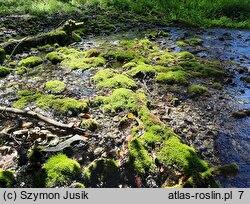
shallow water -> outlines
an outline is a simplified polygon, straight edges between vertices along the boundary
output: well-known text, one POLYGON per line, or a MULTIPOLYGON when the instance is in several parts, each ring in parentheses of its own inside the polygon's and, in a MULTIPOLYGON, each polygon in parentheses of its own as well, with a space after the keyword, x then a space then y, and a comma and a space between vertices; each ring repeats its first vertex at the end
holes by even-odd
MULTIPOLYGON (((222 129, 216 141, 216 146, 221 163, 230 163, 234 162, 238 164, 240 168, 240 172, 236 177, 229 179, 223 178, 219 179, 222 187, 250 187, 250 154, 249 156, 250 148, 250 118, 238 119, 234 119, 230 115, 223 119, 222 129)), ((234 61, 238 63, 240 67, 245 67, 248 71, 248 76, 249 78, 250 64, 250 31, 245 31, 222 29, 212 29, 204 31, 177 29, 171 29, 171 34, 175 40, 180 38, 185 34, 191 37, 199 37, 204 40, 203 49, 197 54, 198 56, 223 61, 234 61)), ((234 86, 229 86, 228 92, 232 98, 230 102, 234 111, 244 109, 250 109, 250 85, 240 80, 240 77, 244 75, 235 71, 234 86)), ((175 48, 175 51, 179 51, 181 48, 175 48)))

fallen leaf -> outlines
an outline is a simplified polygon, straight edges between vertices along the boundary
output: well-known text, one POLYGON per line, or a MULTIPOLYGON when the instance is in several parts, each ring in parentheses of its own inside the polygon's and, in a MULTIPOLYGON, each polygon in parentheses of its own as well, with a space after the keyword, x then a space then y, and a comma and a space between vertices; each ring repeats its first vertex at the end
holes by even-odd
POLYGON ((91 118, 91 115, 89 114, 84 114, 82 113, 78 115, 80 116, 78 117, 82 118, 87 119, 91 118))
POLYGON ((135 117, 136 116, 132 113, 128 113, 128 116, 126 116, 130 119, 134 119, 135 117))
POLYGON ((123 157, 125 154, 125 152, 121 150, 119 153, 120 157, 123 157))

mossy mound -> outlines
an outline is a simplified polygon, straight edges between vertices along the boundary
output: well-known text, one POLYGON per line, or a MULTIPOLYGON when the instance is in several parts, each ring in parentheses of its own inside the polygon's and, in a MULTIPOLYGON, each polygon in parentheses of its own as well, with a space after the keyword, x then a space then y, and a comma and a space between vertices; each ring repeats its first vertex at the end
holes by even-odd
POLYGON ((91 164, 88 168, 84 170, 85 185, 88 187, 107 187, 111 188, 118 187, 119 183, 119 176, 120 178, 119 171, 119 167, 116 161, 112 159, 99 159, 91 164))
POLYGON ((145 129, 147 130, 140 138, 144 145, 145 144, 146 149, 147 148, 154 148, 155 146, 155 144, 159 143, 159 144, 166 140, 167 139, 171 136, 175 136, 175 133, 169 129, 165 127, 158 125, 154 125, 147 128, 145 129))
POLYGON ((74 183, 69 187, 74 188, 85 188, 85 185, 81 183, 77 182, 75 183, 74 183))
POLYGON ((209 168, 208 170, 204 172, 200 172, 193 175, 187 180, 183 186, 185 188, 217 188, 219 187, 215 180, 214 175, 213 175, 211 170, 209 168))
POLYGON ((90 131, 95 131, 98 127, 99 124, 98 124, 97 120, 93 119, 89 118, 91 119, 86 119, 81 122, 81 127, 87 129, 92 130, 90 131))
POLYGON ((191 60, 195 58, 194 55, 189 52, 185 51, 182 52, 178 53, 177 52, 176 56, 178 60, 191 60))
POLYGON ((211 77, 222 78, 228 75, 227 71, 224 69, 217 67, 216 67, 212 65, 202 64, 199 62, 194 60, 192 60, 187 61, 182 61, 178 63, 184 70, 189 72, 192 76, 197 77, 211 77))
POLYGON ((131 50, 122 50, 116 49, 118 50, 109 50, 104 53, 103 57, 110 60, 116 60, 122 62, 126 62, 130 61, 135 58, 136 54, 137 56, 137 51, 131 50))
POLYGON ((199 38, 188 38, 190 39, 185 39, 184 42, 185 43, 190 46, 196 46, 201 45, 205 42, 201 39, 199 38))
POLYGON ((113 113, 113 114, 118 112, 126 110, 129 112, 136 113, 136 115, 138 111, 142 105, 147 104, 147 100, 145 95, 143 92, 139 91, 136 92, 136 93, 131 90, 123 88, 121 88, 114 90, 114 91, 110 96, 106 97, 103 98, 104 108, 105 112, 113 113))
POLYGON ((76 99, 72 98, 60 98, 57 96, 50 94, 47 95, 39 92, 34 94, 28 91, 22 91, 18 93, 18 98, 20 99, 16 101, 13 105, 16 109, 17 108, 23 109, 24 108, 31 103, 33 103, 37 106, 44 109, 45 110, 52 109, 56 111, 57 113, 62 114, 66 114, 70 111, 75 114, 75 113, 82 112, 87 112, 88 110, 88 106, 87 102, 83 101, 77 101, 76 99), (25 92, 25 95, 23 95, 23 92, 25 92))
POLYGON ((57 51, 58 52, 64 55, 64 60, 60 63, 66 66, 67 68, 72 69, 79 69, 86 70, 92 67, 96 67, 104 65, 106 62, 104 58, 100 56, 96 57, 86 57, 86 52, 82 52, 78 50, 72 48, 68 48, 62 47, 63 48, 58 48, 57 51))
MULTIPOLYGON (((139 64, 126 72, 128 74, 132 76, 132 77, 139 78, 144 78, 148 76, 151 77, 155 76, 157 72, 156 73, 156 68, 154 66, 143 63, 141 63, 139 64)), ((132 63, 125 65, 127 66, 131 66, 133 62, 130 62, 132 63)))
POLYGON ((6 58, 6 54, 4 49, 0 48, 0 64, 3 63, 6 58))
POLYGON ((29 67, 31 68, 39 65, 43 63, 43 62, 42 58, 33 56, 31 57, 29 57, 22 60, 18 63, 18 67, 19 66, 23 67, 21 66, 29 67))
POLYGON ((185 72, 181 70, 177 70, 179 71, 170 71, 166 73, 158 73, 157 78, 156 76, 156 81, 159 83, 170 84, 168 85, 177 84, 187 85, 188 83, 188 74, 185 72))
POLYGON ((213 168, 213 173, 216 175, 227 177, 231 177, 237 175, 237 174, 239 171, 240 170, 238 165, 234 163, 230 164, 218 167, 213 168))
POLYGON ((133 139, 129 144, 129 158, 128 162, 130 170, 134 173, 137 174, 143 175, 147 173, 151 173, 156 171, 156 166, 153 160, 149 155, 149 154, 145 148, 144 147, 141 140, 139 139, 133 139))
POLYGON ((117 74, 119 73, 111 69, 103 69, 105 70, 101 70, 98 72, 96 74, 92 79, 96 84, 98 88, 124 88, 133 89, 137 87, 136 83, 126 75, 124 74, 117 74))
POLYGON ((189 85, 188 92, 191 96, 193 96, 208 95, 209 95, 209 89, 208 91, 207 87, 202 86, 198 85, 191 85, 190 87, 189 85))
POLYGON ((15 178, 13 172, 8 170, 4 170, 0 169, 0 188, 9 188, 13 187, 13 186, 15 182, 15 178))
POLYGON ((93 57, 97 57, 101 55, 102 52, 99 50, 93 49, 91 49, 87 51, 85 57, 89 58, 93 57))
POLYGON ((0 77, 5 77, 6 76, 10 73, 10 69, 6 67, 2 66, 0 66, 0 77))
POLYGON ((174 167, 179 171, 184 173, 185 175, 190 176, 195 174, 199 172, 203 172, 207 170, 208 170, 208 164, 204 161, 198 157, 194 149, 180 142, 182 141, 176 137, 171 137, 163 143, 163 147, 159 153, 157 157, 162 164, 166 167, 169 166, 174 167))
POLYGON ((64 60, 64 58, 65 58, 63 54, 58 52, 51 52, 47 54, 46 57, 46 58, 54 64, 60 63, 60 62, 64 60))
POLYGON ((52 80, 54 81, 50 81, 46 82, 45 86, 45 90, 50 91, 52 93, 59 93, 63 92, 66 86, 67 85, 63 82, 56 80, 52 80))
POLYGON ((164 66, 168 66, 170 64, 174 63, 176 59, 174 58, 176 58, 174 53, 172 53, 167 50, 158 50, 160 51, 156 51, 149 54, 149 57, 154 64, 164 66))
POLYGON ((40 187, 52 187, 68 185, 68 184, 81 175, 81 168, 79 163, 73 160, 68 158, 66 155, 62 154, 57 154, 59 155, 52 156, 45 164, 42 171, 39 171, 36 176, 35 181, 35 186, 40 187))
POLYGON ((22 66, 23 67, 18 67, 16 70, 17 75, 25 75, 23 74, 27 73, 28 69, 26 67, 22 66))

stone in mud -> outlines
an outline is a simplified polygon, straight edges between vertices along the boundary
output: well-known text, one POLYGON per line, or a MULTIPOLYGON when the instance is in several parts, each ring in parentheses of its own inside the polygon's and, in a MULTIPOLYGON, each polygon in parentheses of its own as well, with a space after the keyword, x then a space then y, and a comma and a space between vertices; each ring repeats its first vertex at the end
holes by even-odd
POLYGON ((116 161, 112 159, 100 159, 98 160, 93 162, 88 168, 84 170, 84 178, 85 182, 84 182, 87 187, 107 187, 111 188, 118 187, 120 178, 119 171, 119 167, 116 161))

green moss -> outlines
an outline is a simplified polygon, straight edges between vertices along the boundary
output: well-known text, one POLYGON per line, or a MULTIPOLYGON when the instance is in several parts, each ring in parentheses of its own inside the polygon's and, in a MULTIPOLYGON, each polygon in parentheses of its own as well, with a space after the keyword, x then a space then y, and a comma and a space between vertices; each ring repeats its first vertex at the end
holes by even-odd
POLYGON ((133 89, 137 87, 136 83, 134 81, 124 74, 118 74, 112 77, 102 81, 102 82, 97 83, 97 87, 100 88, 124 88, 133 89))
POLYGON ((202 64, 196 61, 183 61, 178 63, 180 66, 184 68, 184 70, 188 71, 194 76, 200 77, 198 76, 207 77, 215 77, 219 78, 227 76, 227 73, 225 69, 219 68, 217 67, 204 64, 202 64))
POLYGON ((72 56, 68 59, 62 61, 62 64, 66 66, 70 69, 79 69, 86 70, 92 67, 94 67, 103 66, 106 62, 104 58, 102 57, 83 58, 77 58, 72 56))
POLYGON ((61 63, 70 69, 81 69, 85 70, 90 68, 92 67, 96 67, 104 65, 106 62, 104 58, 100 56, 96 57, 91 57, 87 58, 86 55, 88 55, 84 52, 71 48, 62 47, 57 49, 57 52, 63 54, 64 59, 61 63))
POLYGON ((209 95, 209 92, 207 88, 203 86, 197 85, 191 85, 190 87, 189 85, 188 92, 191 96, 207 95, 209 95))
POLYGON ((150 148, 155 146, 156 143, 160 143, 167 139, 171 136, 176 136, 175 133, 174 133, 169 129, 159 125, 154 125, 146 127, 146 130, 147 132, 143 134, 140 138, 142 142, 146 145, 147 149, 149 146, 150 148))
POLYGON ((27 71, 28 69, 26 67, 22 66, 23 67, 18 67, 16 70, 17 75, 22 75, 28 72, 27 71))
POLYGON ((55 110, 57 113, 62 114, 66 114, 70 111, 74 113, 77 113, 83 111, 83 112, 87 112, 88 110, 88 106, 86 102, 84 101, 77 101, 76 99, 70 98, 58 98, 52 95, 43 95, 35 101, 35 103, 37 106, 42 108, 46 110, 47 109, 51 108, 55 110))
POLYGON ((57 96, 49 94, 47 95, 40 93, 35 93, 37 94, 27 95, 25 96, 19 95, 19 100, 14 103, 13 105, 16 109, 17 108, 23 109, 24 108, 31 103, 33 103, 37 106, 44 109, 44 110, 53 109, 58 113, 61 114, 66 114, 70 111, 74 113, 74 114, 83 111, 83 112, 87 112, 88 110, 88 106, 87 102, 83 101, 77 101, 76 99, 72 98, 60 98, 57 96))
POLYGON ((14 67, 17 65, 16 62, 12 61, 8 63, 9 66, 13 68, 14 67))
POLYGON ((32 92, 28 90, 19 90, 18 93, 18 98, 20 98, 24 96, 28 96, 32 95, 32 92))
POLYGON ((48 44, 47 44, 43 46, 38 46, 38 50, 40 51, 44 51, 53 50, 54 48, 52 45, 48 44))
POLYGON ((104 58, 109 59, 114 59, 118 61, 123 62, 130 61, 136 56, 137 52, 133 50, 122 50, 116 49, 118 50, 113 50, 105 51, 107 52, 103 54, 104 58))
POLYGON ((194 59, 194 55, 189 52, 185 51, 183 52, 177 53, 176 55, 178 60, 190 60, 194 59))
POLYGON ((91 164, 88 168, 84 170, 84 172, 85 184, 89 187, 118 187, 119 183, 119 167, 116 161, 112 159, 99 159, 91 164))
POLYGON ((29 161, 32 163, 36 163, 41 162, 41 161, 43 157, 43 155, 41 151, 42 150, 45 148, 41 146, 36 146, 34 147, 32 148, 34 149, 31 149, 27 156, 28 156, 29 161))
POLYGON ((97 129, 99 125, 97 121, 98 120, 92 119, 84 119, 86 120, 82 120, 81 125, 82 128, 92 130, 90 131, 95 131, 97 129))
POLYGON ((46 57, 46 58, 54 64, 60 63, 60 62, 64 60, 64 55, 62 53, 58 52, 51 52, 47 54, 46 57))
POLYGON ((178 41, 177 40, 176 45, 180 47, 185 47, 189 45, 183 41, 178 41))
POLYGON ((126 73, 134 77, 139 78, 144 78, 146 76, 154 76, 156 75, 156 71, 154 67, 155 66, 148 65, 144 63, 140 63, 140 64, 128 71, 126 73))
POLYGON ((202 45, 204 41, 202 39, 198 38, 191 38, 184 40, 184 43, 188 44, 190 46, 195 46, 202 45))
POLYGON ((72 40, 76 42, 81 42, 82 40, 82 38, 80 37, 81 36, 76 33, 74 31, 72 34, 72 40))
POLYGON ((85 188, 85 185, 81 183, 77 182, 75 183, 74 183, 70 186, 73 188, 85 188))
POLYGON ((4 49, 0 48, 0 64, 3 63, 6 58, 6 54, 4 49))
POLYGON ((6 76, 10 73, 10 69, 6 67, 2 66, 0 66, 0 77, 5 77, 6 76))
POLYGON ((78 162, 68 158, 67 156, 62 154, 57 154, 59 155, 52 156, 45 164, 43 168, 44 172, 39 172, 38 171, 36 180, 39 181, 37 184, 40 187, 51 187, 61 186, 69 184, 73 180, 78 177, 80 177, 81 172, 81 168, 78 162))
POLYGON ((214 84, 212 85, 214 89, 216 89, 220 90, 222 88, 222 84, 218 82, 214 82, 216 83, 212 83, 214 84))
POLYGON ((52 93, 60 93, 64 91, 65 90, 66 84, 63 82, 56 80, 52 80, 54 81, 50 81, 46 82, 45 86, 45 90, 50 91, 52 93))
POLYGON ((157 157, 162 164, 167 167, 168 166, 172 166, 174 167, 188 176, 192 175, 198 172, 203 172, 207 170, 208 170, 208 164, 204 161, 199 158, 196 153, 194 149, 182 143, 181 142, 177 137, 171 137, 163 143, 163 146, 157 157))
POLYGON ((157 65, 168 66, 168 65, 173 63, 175 62, 175 58, 174 55, 167 50, 159 50, 161 51, 156 51, 152 53, 149 54, 149 57, 153 63, 157 65))
POLYGON ((164 83, 172 85, 173 84, 178 84, 187 85, 188 83, 188 74, 185 72, 181 70, 177 70, 179 71, 170 71, 166 73, 158 73, 157 78, 156 76, 156 81, 159 83, 164 83))
POLYGON ((97 72, 92 78, 92 79, 96 84, 104 81, 116 75, 118 72, 114 70, 107 68, 108 69, 104 69, 97 72))
POLYGON ((159 125, 159 126, 163 125, 159 118, 156 115, 152 114, 145 104, 142 104, 144 105, 139 108, 141 109, 138 109, 138 114, 143 123, 144 127, 147 129, 155 125, 159 125))
POLYGON ((147 103, 145 94, 138 91, 137 93, 136 93, 131 90, 123 88, 118 88, 120 89, 115 89, 112 94, 104 99, 104 110, 107 112, 112 113, 116 113, 121 111, 126 110, 133 113, 137 113, 137 112, 140 108, 141 105, 144 104, 143 105, 147 103))
POLYGON ((204 172, 200 172, 196 173, 189 178, 185 183, 183 186, 185 188, 217 188, 219 187, 215 180, 215 179, 210 169, 204 172))
POLYGON ((42 58, 38 57, 37 57, 31 56, 33 57, 29 57, 22 60, 18 63, 18 66, 32 67, 31 68, 39 65, 43 63, 43 62, 42 58))
POLYGON ((212 170, 214 174, 220 176, 228 177, 232 176, 230 177, 237 175, 237 174, 239 171, 240 170, 237 164, 233 163, 232 164, 228 164, 223 166, 213 168, 213 170, 212 170))
POLYGON ((146 174, 147 173, 151 173, 156 171, 156 166, 154 162, 150 156, 149 155, 147 151, 143 146, 142 142, 138 139, 133 139, 129 144, 129 158, 128 162, 132 172, 141 174, 142 175, 146 174))
POLYGON ((12 171, 6 170, 4 170, 0 169, 0 188, 9 188, 13 187, 14 183, 15 183, 15 179, 12 171))

